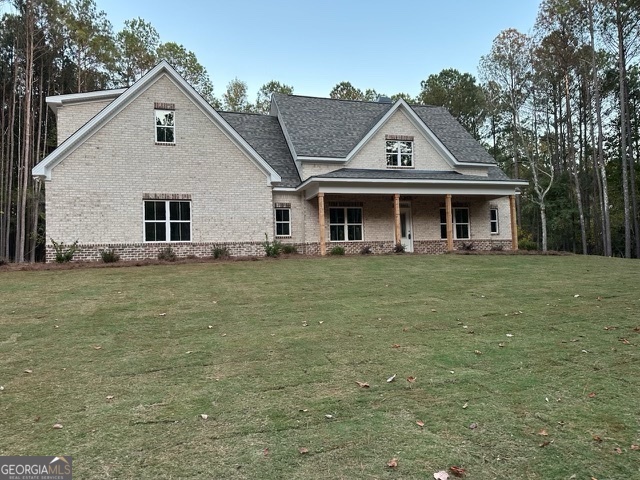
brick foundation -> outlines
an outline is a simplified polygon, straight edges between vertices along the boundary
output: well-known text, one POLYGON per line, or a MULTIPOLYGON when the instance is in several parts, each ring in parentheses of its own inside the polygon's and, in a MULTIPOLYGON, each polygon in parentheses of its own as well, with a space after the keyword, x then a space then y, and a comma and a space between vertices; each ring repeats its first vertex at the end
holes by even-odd
MULTIPOLYGON (((231 256, 265 256, 265 251, 262 242, 244 242, 214 243, 204 242, 202 243, 174 243, 168 244, 146 243, 124 244, 86 244, 78 245, 78 249, 73 257, 73 261, 101 261, 101 252, 112 249, 123 260, 140 260, 157 258, 160 251, 170 246, 178 258, 183 258, 191 256, 200 257, 207 257, 212 256, 212 248, 217 247, 227 248, 231 256)), ((329 242, 325 245, 329 255, 332 248, 339 246, 344 248, 347 255, 361 254, 365 247, 369 247, 372 254, 384 254, 393 253, 395 243, 390 241, 377 241, 373 242, 329 242)), ((464 245, 472 245, 475 251, 511 250, 511 241, 473 240, 462 241, 458 240, 454 242, 454 250, 464 250, 464 245)), ((429 240, 425 241, 414 241, 414 253, 431 254, 440 254, 446 252, 446 241, 440 240, 429 240)), ((298 253, 308 255, 320 255, 320 243, 314 243, 295 243, 298 253)), ((46 262, 53 262, 55 258, 55 251, 51 245, 46 245, 46 262)))

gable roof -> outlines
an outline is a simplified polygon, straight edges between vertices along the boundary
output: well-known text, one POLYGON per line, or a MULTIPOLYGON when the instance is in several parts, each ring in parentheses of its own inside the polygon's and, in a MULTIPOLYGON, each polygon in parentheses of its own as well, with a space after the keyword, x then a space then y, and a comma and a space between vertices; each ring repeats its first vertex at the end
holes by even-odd
POLYGON ((443 154, 451 159, 453 163, 495 165, 495 161, 481 145, 459 123, 445 108, 441 107, 408 105, 402 98, 393 104, 274 94, 272 100, 276 105, 277 112, 289 138, 296 157, 314 157, 346 160, 371 134, 373 129, 380 127, 394 111, 403 108, 408 115, 443 154))
POLYGON ((219 112, 222 117, 257 151, 259 155, 269 163, 273 169, 279 173, 282 179, 280 186, 292 188, 300 184, 300 178, 281 128, 277 118, 273 116, 232 112, 219 112))
POLYGON ((270 182, 281 182, 281 177, 266 160, 262 158, 250 144, 230 126, 224 118, 193 89, 166 61, 162 61, 126 90, 112 102, 67 139, 55 150, 32 169, 32 175, 49 180, 51 176, 52 169, 90 137, 163 75, 167 75, 189 99, 193 101, 239 148, 245 152, 248 156, 267 176, 270 182))

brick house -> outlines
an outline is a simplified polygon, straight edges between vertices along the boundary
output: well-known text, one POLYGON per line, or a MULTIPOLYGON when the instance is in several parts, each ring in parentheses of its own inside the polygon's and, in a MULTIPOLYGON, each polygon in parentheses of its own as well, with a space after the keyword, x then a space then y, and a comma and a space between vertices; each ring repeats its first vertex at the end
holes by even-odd
POLYGON ((124 259, 151 258, 169 244, 178 255, 209 256, 214 245, 227 247, 232 255, 262 255, 265 236, 296 245, 300 253, 323 254, 339 244, 349 253, 358 253, 367 245, 376 253, 390 252, 398 242, 412 252, 439 253, 472 243, 475 249, 518 248, 514 216, 515 194, 526 182, 508 178, 481 145, 442 107, 408 105, 404 100, 369 102, 348 101, 274 94, 269 115, 220 112, 213 109, 168 63, 161 62, 130 88, 50 97, 46 100, 57 116, 59 147, 33 169, 33 175, 46 183, 47 260, 54 258, 50 239, 67 244, 78 240, 80 249, 74 259, 97 260, 104 249, 113 248, 124 259))

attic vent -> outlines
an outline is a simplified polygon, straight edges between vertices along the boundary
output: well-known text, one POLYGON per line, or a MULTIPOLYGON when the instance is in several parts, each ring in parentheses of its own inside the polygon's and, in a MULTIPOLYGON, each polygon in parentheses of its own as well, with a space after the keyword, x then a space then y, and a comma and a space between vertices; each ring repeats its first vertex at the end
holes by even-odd
POLYGON ((414 141, 414 136, 400 135, 394 135, 389 134, 385 135, 385 140, 406 141, 414 141))
POLYGON ((390 104, 392 103, 392 99, 386 96, 380 95, 377 99, 377 103, 390 104))
POLYGON ((167 110, 175 110, 175 104, 173 103, 158 102, 154 102, 154 109, 167 110))

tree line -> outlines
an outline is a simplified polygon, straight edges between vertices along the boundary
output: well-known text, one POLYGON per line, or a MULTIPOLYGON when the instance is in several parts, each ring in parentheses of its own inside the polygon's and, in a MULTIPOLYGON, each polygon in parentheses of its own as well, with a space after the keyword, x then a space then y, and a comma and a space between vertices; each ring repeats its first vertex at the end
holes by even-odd
MULTIPOLYGON (((448 68, 423 80, 416 98, 403 92, 389 95, 392 100, 400 98, 412 103, 445 106, 475 138, 484 143, 508 175, 531 182, 518 198, 517 215, 521 247, 562 250, 579 253, 640 258, 640 237, 638 203, 638 155, 640 151, 640 63, 640 0, 542 0, 532 34, 525 34, 511 28, 499 33, 489 50, 479 61, 479 77, 448 68)), ((56 147, 55 118, 45 104, 46 96, 130 86, 161 60, 167 60, 215 109, 267 114, 272 93, 293 94, 294 88, 273 79, 260 88, 254 102, 249 100, 247 83, 239 79, 232 80, 219 98, 214 95, 213 83, 194 53, 174 42, 163 42, 153 26, 139 17, 125 21, 121 31, 115 32, 104 11, 98 10, 94 0, 9 0, 10 9, 0 20, 0 78, 2 94, 0 153, 0 260, 36 261, 42 253, 45 220, 42 183, 31 178, 31 168, 56 147)), ((331 98, 374 102, 380 95, 374 88, 361 89, 343 80, 328 93, 331 98)))

